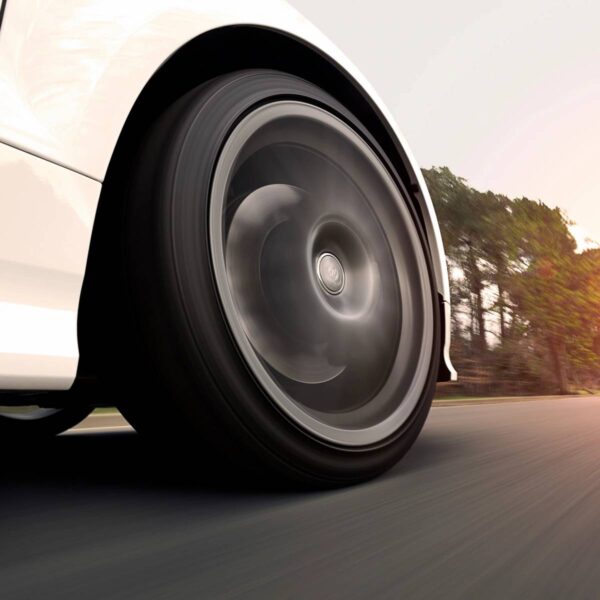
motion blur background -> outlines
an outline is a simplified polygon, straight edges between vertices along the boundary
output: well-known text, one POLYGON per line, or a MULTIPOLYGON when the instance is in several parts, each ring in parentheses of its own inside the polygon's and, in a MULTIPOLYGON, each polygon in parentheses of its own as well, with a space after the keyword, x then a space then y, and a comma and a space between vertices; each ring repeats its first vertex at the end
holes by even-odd
POLYGON ((597 163, 600 156, 600 3, 584 0, 504 0, 457 0, 451 3, 429 0, 419 2, 319 0, 291 0, 292 4, 336 42, 371 81, 393 113, 423 170, 441 222, 450 268, 454 307, 453 324, 454 336, 453 359, 461 375, 459 384, 440 385, 439 396, 504 395, 563 393, 592 393, 600 391, 600 249, 600 180, 597 163))

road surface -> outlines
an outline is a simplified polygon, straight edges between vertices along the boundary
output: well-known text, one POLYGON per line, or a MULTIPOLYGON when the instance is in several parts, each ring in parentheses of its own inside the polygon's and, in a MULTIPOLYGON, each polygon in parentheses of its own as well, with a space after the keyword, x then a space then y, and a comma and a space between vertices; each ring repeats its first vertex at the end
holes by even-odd
POLYGON ((16 447, 2 460, 0 530, 0 597, 4 599, 134 599, 246 597, 264 598, 598 598, 600 591, 600 397, 474 406, 434 408, 420 440, 402 463, 378 480, 348 489, 312 493, 253 488, 250 483, 204 478, 201 457, 178 462, 167 452, 149 453, 137 436, 126 431, 77 433, 56 438, 33 457, 16 447))

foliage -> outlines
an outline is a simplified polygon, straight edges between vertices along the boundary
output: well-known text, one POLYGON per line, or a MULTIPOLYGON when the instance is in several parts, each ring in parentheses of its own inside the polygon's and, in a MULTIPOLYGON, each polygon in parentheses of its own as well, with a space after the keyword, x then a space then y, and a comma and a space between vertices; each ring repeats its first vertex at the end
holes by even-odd
POLYGON ((524 198, 510 199, 503 195, 475 190, 463 179, 454 175, 447 167, 424 170, 424 175, 438 215, 448 257, 453 303, 454 359, 463 376, 463 392, 484 393, 545 393, 551 391, 566 393, 574 389, 599 386, 600 378, 600 250, 590 250, 580 253, 569 230, 569 223, 559 209, 553 209, 541 202, 524 198))

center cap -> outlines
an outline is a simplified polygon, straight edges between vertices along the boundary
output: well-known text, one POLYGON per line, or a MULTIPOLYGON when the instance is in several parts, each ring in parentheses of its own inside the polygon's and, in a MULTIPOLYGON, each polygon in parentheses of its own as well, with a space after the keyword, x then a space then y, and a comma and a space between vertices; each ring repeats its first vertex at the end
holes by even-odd
POLYGON ((345 283, 345 274, 341 263, 337 257, 330 253, 322 253, 317 260, 317 275, 320 283, 325 291, 333 295, 337 295, 343 290, 345 283))

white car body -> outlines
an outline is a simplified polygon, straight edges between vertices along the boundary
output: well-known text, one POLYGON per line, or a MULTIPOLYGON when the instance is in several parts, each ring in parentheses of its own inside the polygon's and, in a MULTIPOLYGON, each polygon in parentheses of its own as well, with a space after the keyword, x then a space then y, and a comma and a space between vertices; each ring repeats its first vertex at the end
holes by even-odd
MULTIPOLYGON (((7 0, 0 29, 0 390, 67 390, 76 378, 78 362, 77 313, 96 210, 111 158, 126 122, 138 98, 155 73, 182 47, 210 31, 232 26, 249 26, 279 32, 317 51, 373 103, 381 121, 404 150, 404 159, 418 188, 415 193, 423 214, 439 292, 445 306, 445 378, 456 377, 449 360, 449 289, 440 234, 423 178, 392 118, 367 81, 331 42, 287 4, 278 0, 251 2, 239 0, 7 0)), ((212 60, 209 55, 195 57, 200 63, 212 60)))

